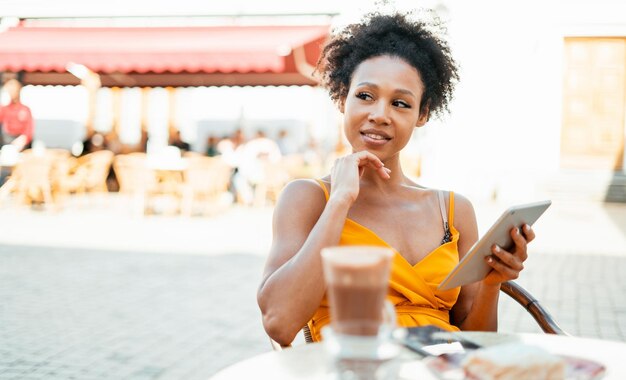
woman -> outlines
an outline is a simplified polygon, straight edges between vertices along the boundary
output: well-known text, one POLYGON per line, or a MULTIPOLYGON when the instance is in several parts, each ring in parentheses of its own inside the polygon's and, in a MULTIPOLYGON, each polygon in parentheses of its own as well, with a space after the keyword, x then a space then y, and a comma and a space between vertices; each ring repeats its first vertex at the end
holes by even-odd
POLYGON ((395 306, 399 325, 408 327, 433 324, 448 330, 496 330, 498 294, 501 283, 518 277, 527 256, 526 244, 535 238, 529 225, 511 231, 515 246, 511 253, 495 246, 486 261, 493 269, 483 281, 447 291, 436 290, 437 286, 477 240, 476 218, 470 201, 458 194, 422 187, 405 176, 400 165, 400 152, 409 142, 413 129, 425 126, 431 114, 446 112, 458 76, 456 63, 451 56, 448 45, 424 25, 400 14, 390 15, 372 14, 361 23, 349 26, 333 37, 324 49, 318 65, 322 80, 344 116, 344 131, 353 153, 336 160, 329 176, 319 180, 296 180, 285 186, 274 212, 272 246, 258 294, 265 329, 269 336, 280 344, 290 344, 300 329, 308 323, 315 341, 321 339, 320 329, 330 321, 320 255, 321 248, 337 245, 365 244, 388 246, 396 251, 392 266, 388 298, 395 306))

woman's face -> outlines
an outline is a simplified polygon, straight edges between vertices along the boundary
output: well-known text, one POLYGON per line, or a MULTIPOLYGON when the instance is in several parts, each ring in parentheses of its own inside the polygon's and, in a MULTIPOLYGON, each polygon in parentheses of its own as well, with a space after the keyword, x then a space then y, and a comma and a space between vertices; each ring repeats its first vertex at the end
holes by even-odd
POLYGON ((402 148, 408 143, 414 128, 424 125, 428 119, 428 113, 420 116, 419 111, 424 86, 417 70, 400 58, 387 56, 379 56, 363 61, 354 71, 348 94, 341 106, 341 111, 344 115, 344 130, 347 138, 355 152, 367 150, 375 154, 383 161, 397 155, 402 148))

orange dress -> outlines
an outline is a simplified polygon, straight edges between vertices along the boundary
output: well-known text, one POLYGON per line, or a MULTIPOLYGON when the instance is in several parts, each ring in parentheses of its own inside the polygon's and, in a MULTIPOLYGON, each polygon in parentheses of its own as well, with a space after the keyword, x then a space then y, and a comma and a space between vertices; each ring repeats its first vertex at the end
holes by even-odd
MULTIPOLYGON (((346 219, 340 240, 339 245, 372 245, 392 248, 396 252, 392 262, 389 288, 387 298, 395 307, 397 318, 397 324, 404 327, 421 326, 432 324, 450 331, 459 331, 458 327, 451 325, 449 313, 452 307, 456 302, 460 291, 459 287, 446 291, 437 290, 438 285, 459 262, 458 245, 459 233, 453 226, 454 194, 450 192, 450 209, 448 218, 451 237, 450 241, 439 246, 418 263, 414 265, 409 264, 404 257, 371 230, 350 219, 346 219)), ((326 294, 322 300, 320 305, 308 324, 314 341, 321 341, 321 329, 330 322, 329 306, 326 294)), ((318 181, 323 188, 327 201, 329 196, 324 182, 318 181)))

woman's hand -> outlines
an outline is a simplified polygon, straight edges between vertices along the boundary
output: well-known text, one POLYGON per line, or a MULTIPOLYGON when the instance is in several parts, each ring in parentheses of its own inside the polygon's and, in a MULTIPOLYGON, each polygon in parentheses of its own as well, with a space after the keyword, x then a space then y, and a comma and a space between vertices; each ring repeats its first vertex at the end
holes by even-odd
POLYGON ((337 198, 343 200, 347 200, 351 205, 356 199, 359 192, 359 180, 366 167, 373 170, 382 178, 385 179, 390 179, 390 170, 384 167, 384 165, 378 157, 367 151, 361 151, 337 159, 334 164, 331 170, 331 198, 337 198))
POLYGON ((492 255, 486 257, 485 260, 493 269, 482 282, 487 285, 498 285, 509 280, 517 279, 520 272, 524 269, 523 263, 527 258, 527 244, 535 239, 535 233, 529 225, 526 224, 522 227, 523 231, 523 236, 518 228, 511 229, 511 236, 515 244, 513 252, 509 252, 495 245, 492 248, 492 255))

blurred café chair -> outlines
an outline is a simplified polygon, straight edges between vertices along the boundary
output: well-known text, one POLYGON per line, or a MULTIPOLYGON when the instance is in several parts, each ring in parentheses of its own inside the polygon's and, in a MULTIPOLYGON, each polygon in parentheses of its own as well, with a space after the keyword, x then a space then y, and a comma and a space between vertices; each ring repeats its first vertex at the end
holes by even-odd
MULTIPOLYGON (((303 335, 304 340, 306 344, 313 343, 313 339, 309 328, 307 324, 305 324, 301 331, 303 335)), ((270 343, 274 351, 282 351, 283 349, 291 347, 291 345, 285 346, 280 345, 279 343, 270 338, 270 343)))
POLYGON ((69 150, 58 148, 46 148, 44 151, 44 155, 54 159, 57 158, 66 158, 71 156, 71 152, 69 150))
MULTIPOLYGON (((70 174, 75 164, 76 159, 71 155, 70 151, 64 149, 48 148, 40 144, 32 149, 28 149, 23 151, 20 156, 22 161, 46 161, 50 166, 50 170, 48 178, 48 183, 53 200, 58 204, 58 196, 66 194, 65 187, 61 186, 64 181, 70 174)), ((16 178, 21 181, 21 177, 16 178)))
POLYGON ((120 154, 115 156, 113 160, 113 169, 119 185, 119 190, 120 194, 127 195, 131 197, 133 204, 133 209, 136 214, 143 215, 146 210, 146 197, 153 193, 157 187, 156 178, 152 170, 150 170, 146 164, 146 154, 141 154, 132 153, 128 154, 120 154))
POLYGON ((53 165, 51 171, 51 178, 52 192, 54 197, 63 197, 77 192, 83 179, 78 175, 76 175, 77 159, 71 156, 59 158, 53 161, 53 165))
POLYGON ((254 206, 264 206, 268 200, 272 204, 276 202, 281 191, 290 179, 290 175, 283 161, 277 163, 273 163, 262 159, 259 163, 261 172, 261 174, 254 182, 254 206))
POLYGON ((41 203, 46 206, 53 206, 53 202, 51 180, 51 175, 53 162, 49 157, 30 154, 23 154, 18 162, 10 179, 12 190, 19 201, 28 204, 32 204, 41 203))
POLYGON ((114 156, 114 152, 107 150, 99 150, 101 151, 96 151, 79 158, 77 164, 78 166, 77 171, 84 171, 81 192, 108 192, 106 181, 110 171, 114 156))
POLYGON ((72 157, 58 158, 54 161, 53 172, 53 176, 54 192, 62 195, 75 194, 83 194, 89 192, 108 192, 106 183, 114 156, 113 152, 106 150, 102 150, 90 153, 77 159, 72 157))
POLYGON ((182 199, 182 190, 184 179, 184 172, 187 167, 188 163, 187 159, 182 157, 182 150, 175 146, 155 147, 148 153, 146 162, 147 166, 153 173, 156 179, 156 186, 147 198, 148 202, 148 207, 146 211, 153 213, 164 214, 176 214, 180 212, 182 199))
POLYGON ((181 191, 182 196, 181 211, 183 215, 191 216, 194 212, 198 202, 201 206, 201 213, 204 214, 215 209, 228 193, 228 188, 230 183, 231 167, 220 157, 197 156, 197 157, 187 157, 188 164, 184 171, 184 180, 181 191))

